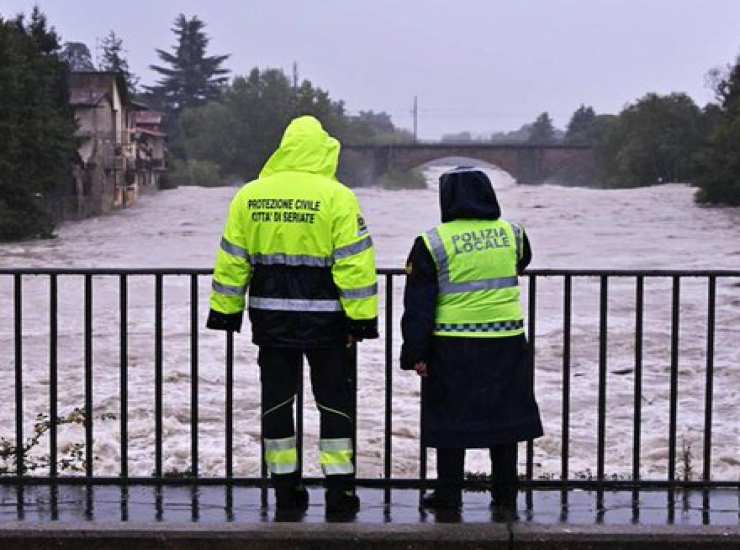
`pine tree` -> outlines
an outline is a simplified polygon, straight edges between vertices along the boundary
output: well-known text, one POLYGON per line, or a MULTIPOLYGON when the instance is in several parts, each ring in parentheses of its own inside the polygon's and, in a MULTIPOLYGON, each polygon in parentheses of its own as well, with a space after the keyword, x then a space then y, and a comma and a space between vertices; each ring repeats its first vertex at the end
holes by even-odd
POLYGON ((162 76, 157 85, 147 88, 161 106, 169 113, 180 113, 183 109, 202 105, 209 101, 220 97, 223 85, 229 80, 226 76, 230 70, 220 67, 230 55, 206 56, 209 39, 204 31, 205 23, 195 16, 189 19, 181 13, 175 21, 173 31, 177 38, 177 43, 172 49, 172 54, 161 49, 156 50, 159 57, 168 66, 152 65, 151 68, 162 76))
POLYGON ((129 94, 134 95, 139 81, 139 78, 130 71, 127 59, 125 58, 126 51, 123 47, 123 41, 112 29, 103 39, 101 43, 102 49, 102 58, 100 62, 100 70, 104 71, 120 73, 124 76, 128 87, 129 94))
POLYGON ((594 137, 594 127, 596 120, 596 115, 594 109, 581 104, 580 106, 573 114, 567 128, 565 138, 565 142, 569 144, 577 144, 588 145, 593 143, 594 137))
POLYGON ((555 142, 555 130, 553 126, 551 118, 547 112, 544 112, 539 115, 532 126, 528 141, 533 144, 550 144, 555 142))

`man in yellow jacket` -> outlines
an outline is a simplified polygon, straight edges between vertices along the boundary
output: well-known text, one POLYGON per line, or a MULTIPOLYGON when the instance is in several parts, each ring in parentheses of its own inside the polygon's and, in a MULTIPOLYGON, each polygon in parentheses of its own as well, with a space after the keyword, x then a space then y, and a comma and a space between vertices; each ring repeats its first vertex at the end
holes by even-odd
POLYGON ((360 500, 350 491, 354 473, 352 454, 353 418, 345 348, 358 340, 377 337, 377 281, 374 249, 355 194, 335 178, 341 144, 324 130, 318 120, 306 115, 290 122, 279 147, 264 166, 258 179, 246 184, 233 199, 216 261, 207 327, 219 330, 240 331, 244 306, 248 307, 254 343, 258 345, 261 374, 265 460, 272 475, 278 510, 306 510, 309 496, 299 477, 293 406, 298 386, 302 355, 306 356, 311 368, 312 387, 320 416, 320 462, 326 478, 326 513, 357 512, 360 500))

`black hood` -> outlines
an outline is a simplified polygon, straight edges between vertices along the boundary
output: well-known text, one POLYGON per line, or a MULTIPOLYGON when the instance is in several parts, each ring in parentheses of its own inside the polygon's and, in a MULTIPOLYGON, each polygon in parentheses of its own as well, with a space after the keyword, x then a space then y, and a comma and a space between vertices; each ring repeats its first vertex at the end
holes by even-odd
POLYGON ((442 174, 439 183, 441 215, 443 223, 458 219, 486 219, 495 220, 500 218, 501 210, 491 183, 486 174, 478 168, 461 166, 442 174))

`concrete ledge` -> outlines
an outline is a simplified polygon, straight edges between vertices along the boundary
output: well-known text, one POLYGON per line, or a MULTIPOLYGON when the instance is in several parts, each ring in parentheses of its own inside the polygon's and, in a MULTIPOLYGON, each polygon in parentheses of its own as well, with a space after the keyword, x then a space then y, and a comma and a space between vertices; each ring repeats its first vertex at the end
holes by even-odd
POLYGON ((525 550, 541 550, 555 548, 562 550, 578 550, 605 549, 632 550, 655 549, 678 550, 698 549, 719 550, 729 549, 738 550, 740 546, 740 526, 664 526, 642 525, 574 525, 570 524, 556 525, 548 525, 525 523, 511 524, 513 548, 525 550))
POLYGON ((149 523, 36 523, 20 522, 0 524, 0 547, 4 550, 68 550, 118 550, 150 550, 164 548, 171 550, 240 549, 274 550, 281 549, 396 549, 413 550, 425 548, 454 549, 510 548, 536 550, 554 548, 561 550, 624 549, 635 550, 649 548, 677 550, 702 548, 723 550, 740 548, 740 526, 718 527, 567 525, 546 525, 522 523, 509 526, 496 524, 361 524, 345 523, 309 524, 293 523, 181 525, 149 523))

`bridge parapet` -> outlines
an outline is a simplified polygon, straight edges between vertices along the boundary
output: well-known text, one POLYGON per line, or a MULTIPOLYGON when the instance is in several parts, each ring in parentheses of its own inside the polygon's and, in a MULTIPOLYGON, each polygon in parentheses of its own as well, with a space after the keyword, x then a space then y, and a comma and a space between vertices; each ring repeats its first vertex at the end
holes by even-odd
POLYGON ((375 180, 392 171, 407 171, 432 161, 450 157, 463 157, 475 159, 494 165, 511 174, 521 184, 540 184, 549 180, 560 181, 590 182, 594 180, 595 166, 592 148, 588 146, 555 144, 490 143, 476 142, 474 143, 416 143, 381 145, 360 144, 343 146, 344 154, 353 158, 354 162, 362 164, 375 180))

